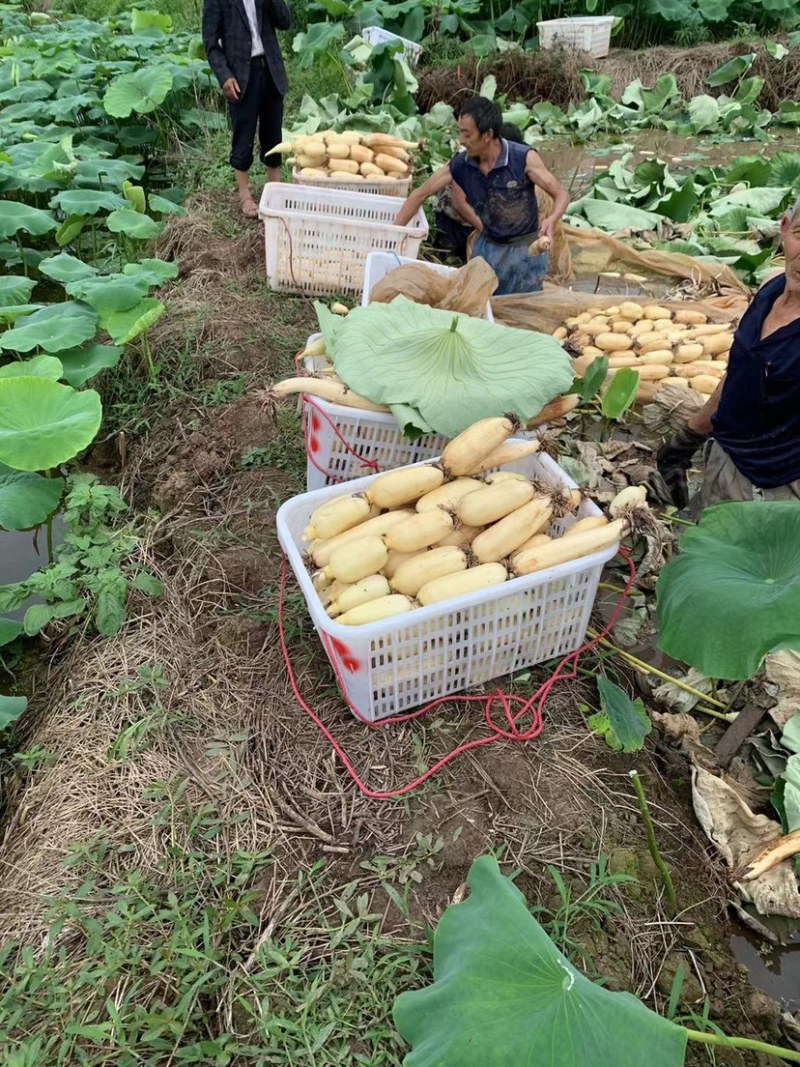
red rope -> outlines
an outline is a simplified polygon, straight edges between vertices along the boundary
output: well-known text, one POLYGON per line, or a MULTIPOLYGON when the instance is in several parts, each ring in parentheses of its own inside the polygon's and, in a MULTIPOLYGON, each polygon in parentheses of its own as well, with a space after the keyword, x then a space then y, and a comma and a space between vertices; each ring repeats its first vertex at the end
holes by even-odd
MULTIPOLYGON (((600 642, 612 629, 636 578, 636 570, 628 550, 621 545, 620 553, 628 564, 629 577, 615 607, 601 632, 561 660, 553 674, 527 699, 497 690, 487 695, 442 697, 410 713, 386 718, 374 723, 368 720, 344 697, 349 709, 362 723, 373 729, 382 729, 390 725, 411 721, 446 703, 482 703, 488 734, 459 745, 440 759, 424 773, 399 788, 383 791, 371 789, 364 783, 341 745, 330 730, 302 696, 294 673, 285 637, 283 615, 287 562, 283 556, 279 589, 278 618, 280 644, 292 691, 298 703, 339 756, 347 772, 363 794, 372 799, 386 799, 399 797, 411 792, 463 753, 503 739, 518 742, 534 741, 543 731, 543 709, 552 688, 557 682, 576 678, 579 657, 600 642), (506 726, 497 725, 493 714, 493 707, 496 702, 500 703, 506 726), (526 730, 521 727, 521 720, 529 714, 532 719, 526 730)), ((346 695, 346 686, 333 656, 333 668, 342 693, 346 695)), ((323 635, 323 642, 327 651, 331 651, 323 635)))
POLYGON ((366 459, 353 449, 339 431, 336 425, 322 408, 307 394, 301 394, 301 401, 303 408, 303 428, 307 458, 314 467, 334 483, 339 483, 346 480, 335 475, 330 471, 322 467, 316 462, 310 443, 310 433, 306 411, 306 407, 311 407, 326 421, 335 436, 343 446, 346 452, 358 459, 361 465, 365 469, 364 474, 371 473, 380 473, 381 469, 376 461, 366 459))
MULTIPOLYGON (((380 473, 381 469, 376 461, 365 459, 356 452, 342 435, 330 416, 325 412, 313 398, 306 394, 301 394, 302 423, 304 440, 307 458, 313 467, 333 483, 339 483, 346 480, 335 475, 329 470, 321 466, 315 459, 310 441, 312 431, 309 427, 309 420, 307 414, 307 407, 313 408, 327 423, 334 435, 344 447, 345 451, 360 461, 361 466, 366 469, 364 473, 380 473)), ((294 362, 299 375, 304 376, 304 369, 299 365, 303 349, 295 353, 294 362)))

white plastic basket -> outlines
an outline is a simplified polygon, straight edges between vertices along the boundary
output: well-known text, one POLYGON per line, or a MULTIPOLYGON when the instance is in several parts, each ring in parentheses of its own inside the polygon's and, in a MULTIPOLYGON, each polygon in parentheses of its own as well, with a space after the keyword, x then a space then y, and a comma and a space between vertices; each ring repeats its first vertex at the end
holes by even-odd
POLYGON ((372 181, 365 179, 352 178, 351 180, 322 176, 313 177, 301 176, 296 166, 292 172, 292 179, 294 183, 316 187, 368 194, 406 198, 410 194, 412 185, 412 176, 390 180, 372 181))
MULTIPOLYGON (((374 285, 387 274, 398 266, 421 262, 414 259, 405 258, 394 253, 378 252, 372 252, 367 257, 364 279, 364 286, 361 303, 364 307, 370 303, 369 295, 374 285)), ((426 261, 424 265, 442 275, 453 275, 457 269, 451 267, 426 261)), ((494 322, 494 317, 488 302, 483 317, 489 321, 494 322)))
POLYGON ((615 16, 586 16, 548 20, 537 23, 540 48, 549 48, 562 44, 587 53, 596 58, 606 57, 609 51, 611 30, 615 20, 615 16))
MULTIPOLYGON (((412 441, 402 435, 396 420, 392 414, 355 409, 310 397, 303 400, 304 435, 307 459, 306 485, 308 492, 398 467, 430 459, 439 455, 448 441, 442 435, 429 435, 412 441)), ((321 370, 328 362, 319 358, 305 358, 305 369, 310 373, 321 370)), ((307 346, 317 340, 320 335, 316 334, 308 338, 307 346)))
POLYGON ((361 30, 360 35, 363 39, 373 46, 387 42, 398 41, 403 44, 406 58, 410 66, 416 66, 423 50, 422 45, 386 30, 381 27, 371 26, 361 30))
POLYGON ((285 183, 270 182, 265 185, 258 211, 264 223, 267 279, 272 289, 310 294, 325 294, 363 290, 365 256, 374 249, 391 250, 414 260, 429 230, 423 210, 419 210, 407 226, 396 226, 393 221, 398 211, 397 198, 285 183))
MULTIPOLYGON (((371 723, 442 697, 576 650, 584 640, 603 565, 616 554, 616 547, 481 591, 362 627, 346 627, 329 618, 313 586, 303 556, 302 533, 313 510, 329 498, 365 490, 374 478, 363 478, 343 486, 334 486, 292 498, 281 506, 276 518, 278 536, 301 589, 313 621, 350 707, 371 723)), ((532 456, 506 468, 574 489, 574 482, 547 456, 532 456)), ((571 515, 552 524, 549 532, 558 535, 576 520, 571 515)), ((600 514, 594 503, 584 500, 577 517, 600 514)))

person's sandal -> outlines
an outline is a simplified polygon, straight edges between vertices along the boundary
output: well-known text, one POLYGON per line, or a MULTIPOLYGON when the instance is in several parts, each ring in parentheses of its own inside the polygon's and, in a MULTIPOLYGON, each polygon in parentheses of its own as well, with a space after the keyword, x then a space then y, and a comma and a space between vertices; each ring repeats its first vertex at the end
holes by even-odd
POLYGON ((241 211, 245 218, 254 220, 258 218, 258 207, 253 197, 252 196, 248 196, 240 199, 241 211))

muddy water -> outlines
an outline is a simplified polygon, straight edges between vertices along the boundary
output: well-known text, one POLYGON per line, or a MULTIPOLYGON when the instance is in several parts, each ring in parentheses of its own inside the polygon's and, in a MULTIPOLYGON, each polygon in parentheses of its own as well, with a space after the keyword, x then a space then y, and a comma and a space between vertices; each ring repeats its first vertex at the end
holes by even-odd
MULTIPOLYGON (((31 531, 15 532, 0 532, 0 585, 10 584, 22 581, 30 576, 36 570, 48 564, 46 527, 40 526, 31 531)), ((53 543, 57 544, 60 539, 61 519, 58 515, 53 521, 53 543)), ((16 611, 5 613, 5 617, 19 619, 24 615, 25 606, 16 611)))
POLYGON ((540 153, 545 163, 566 187, 573 199, 586 194, 595 174, 621 156, 631 151, 632 158, 628 166, 634 166, 648 158, 658 158, 669 163, 672 174, 688 173, 697 167, 705 165, 726 166, 739 156, 754 155, 769 157, 786 146, 796 150, 794 142, 787 143, 785 134, 777 133, 767 144, 751 139, 717 142, 712 137, 687 139, 665 131, 648 130, 637 131, 627 138, 596 135, 591 142, 578 143, 565 136, 548 138, 534 145, 540 153))
POLYGON ((800 1010, 800 935, 796 935, 791 943, 782 947, 768 946, 764 952, 752 934, 748 932, 732 936, 731 941, 731 948, 738 962, 747 967, 750 980, 754 986, 780 1003, 788 1010, 794 1012, 800 1010))

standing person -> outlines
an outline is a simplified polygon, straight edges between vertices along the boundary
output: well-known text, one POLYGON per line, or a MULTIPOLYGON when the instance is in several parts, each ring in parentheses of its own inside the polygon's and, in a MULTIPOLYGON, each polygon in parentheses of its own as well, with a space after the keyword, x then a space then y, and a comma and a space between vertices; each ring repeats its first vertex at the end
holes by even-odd
POLYGON ((246 218, 258 218, 258 206, 250 190, 248 174, 253 162, 255 137, 258 129, 261 162, 267 167, 269 181, 280 181, 281 156, 277 154, 267 155, 268 149, 282 141, 283 97, 287 89, 287 76, 275 30, 286 30, 292 25, 291 13, 286 0, 204 0, 202 34, 208 60, 228 101, 232 132, 230 163, 234 170, 241 209, 246 218))
POLYGON ((450 160, 449 166, 453 182, 453 206, 478 232, 471 254, 486 259, 500 280, 496 295, 540 291, 547 270, 548 253, 529 254, 529 245, 538 238, 553 239, 555 226, 570 205, 568 193, 545 166, 536 151, 501 136, 502 115, 496 103, 481 97, 472 97, 463 104, 459 117, 460 142, 464 149, 450 160), (535 189, 538 185, 553 198, 553 211, 540 221, 535 189))
POLYGON ((726 375, 708 401, 658 453, 656 463, 678 508, 688 505, 687 473, 695 453, 706 443, 710 443, 701 490, 691 502, 690 511, 695 517, 707 506, 726 501, 775 500, 800 500, 800 200, 781 218, 780 230, 786 269, 762 285, 741 320, 733 339, 726 375))

